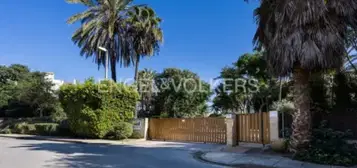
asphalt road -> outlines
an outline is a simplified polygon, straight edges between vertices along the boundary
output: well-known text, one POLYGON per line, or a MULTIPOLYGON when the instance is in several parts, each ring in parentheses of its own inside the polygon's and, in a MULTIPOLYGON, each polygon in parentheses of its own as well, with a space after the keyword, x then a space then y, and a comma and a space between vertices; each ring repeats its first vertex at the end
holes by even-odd
POLYGON ((0 168, 63 168, 67 167, 84 168, 168 168, 219 168, 219 166, 203 163, 192 158, 192 149, 198 150, 196 149, 203 148, 207 149, 213 146, 202 144, 197 145, 195 144, 164 145, 142 145, 111 145, 89 144, 80 144, 46 141, 3 138, 0 137, 0 168))

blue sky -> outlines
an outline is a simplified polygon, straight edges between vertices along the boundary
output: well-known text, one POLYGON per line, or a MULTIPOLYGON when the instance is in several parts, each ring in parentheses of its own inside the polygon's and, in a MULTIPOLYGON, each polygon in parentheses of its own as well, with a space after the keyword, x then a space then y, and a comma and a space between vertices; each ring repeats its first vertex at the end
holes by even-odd
MULTIPOLYGON (((142 61, 139 69, 150 68, 160 72, 165 68, 172 67, 188 69, 198 74, 205 80, 217 77, 224 66, 231 65, 238 57, 244 53, 252 51, 252 38, 256 28, 253 17, 253 10, 256 6, 257 2, 247 4, 242 0, 135 0, 136 4, 149 4, 163 20, 162 26, 165 40, 159 55, 142 61)), ((80 57, 78 48, 71 42, 71 35, 79 25, 67 25, 66 21, 68 17, 83 10, 83 6, 67 4, 64 0, 0 0, 0 6, 1 17, 0 22, 0 65, 7 65, 18 63, 27 65, 33 70, 55 72, 56 78, 70 82, 74 79, 81 80, 90 77, 101 78, 105 75, 102 67, 98 72, 97 65, 93 63, 91 58, 87 59, 80 57)), ((117 69, 118 78, 128 78, 133 77, 134 67, 117 69)))

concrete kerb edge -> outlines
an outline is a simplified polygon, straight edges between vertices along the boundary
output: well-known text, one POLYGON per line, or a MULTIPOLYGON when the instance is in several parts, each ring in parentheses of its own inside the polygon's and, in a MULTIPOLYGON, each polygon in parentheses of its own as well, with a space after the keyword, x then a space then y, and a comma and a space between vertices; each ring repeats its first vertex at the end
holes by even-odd
POLYGON ((213 164, 221 166, 224 166, 233 167, 238 165, 234 165, 222 163, 216 162, 209 160, 205 159, 203 156, 208 153, 210 152, 196 151, 198 152, 194 152, 193 154, 193 158, 201 162, 206 163, 213 164))
MULTIPOLYGON (((261 166, 265 166, 267 165, 254 164, 250 163, 250 162, 238 164, 229 164, 217 162, 206 159, 203 156, 208 153, 210 152, 204 152, 200 151, 198 152, 194 152, 193 155, 194 159, 195 159, 202 162, 206 163, 213 164, 221 166, 236 167, 238 167, 244 165, 254 165, 261 166)), ((271 167, 273 167, 278 168, 280 167, 277 167, 277 164, 280 160, 278 162, 271 167)), ((285 167, 281 167, 279 168, 284 168, 285 167)), ((268 165, 267 167, 269 167, 268 165)))
POLYGON ((44 140, 58 142, 72 143, 79 144, 90 144, 107 145, 111 145, 113 144, 107 143, 94 143, 86 142, 78 140, 74 140, 60 139, 53 137, 36 136, 11 136, 1 135, 0 133, 0 137, 5 138, 17 139, 32 140, 44 140))

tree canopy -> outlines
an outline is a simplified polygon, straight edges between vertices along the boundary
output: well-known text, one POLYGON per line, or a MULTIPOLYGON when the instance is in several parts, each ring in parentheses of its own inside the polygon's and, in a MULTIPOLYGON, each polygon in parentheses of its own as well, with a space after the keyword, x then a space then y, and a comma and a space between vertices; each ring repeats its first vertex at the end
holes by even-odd
POLYGON ((53 84, 44 78, 45 73, 41 72, 31 72, 27 66, 16 64, 14 64, 8 67, 4 66, 0 66, 0 116, 11 117, 23 117, 44 116, 44 115, 48 116, 55 112, 58 105, 57 99, 54 92, 51 88, 53 84))

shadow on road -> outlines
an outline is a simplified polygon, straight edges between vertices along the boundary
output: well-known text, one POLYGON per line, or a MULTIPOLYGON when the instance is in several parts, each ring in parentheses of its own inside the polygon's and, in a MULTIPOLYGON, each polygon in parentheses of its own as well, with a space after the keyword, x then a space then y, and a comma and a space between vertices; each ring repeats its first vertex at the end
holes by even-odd
POLYGON ((49 151, 60 155, 51 160, 47 167, 53 167, 54 164, 57 167, 100 168, 107 168, 126 167, 134 168, 138 167, 142 168, 144 167, 150 168, 166 167, 181 168, 188 167, 186 168, 197 167, 212 167, 209 165, 198 162, 192 158, 191 153, 201 148, 205 147, 204 144, 174 143, 163 143, 158 146, 116 145, 92 144, 63 143, 44 141, 33 143, 30 140, 29 143, 21 146, 14 146, 11 148, 20 148, 25 150, 40 151, 49 151))

